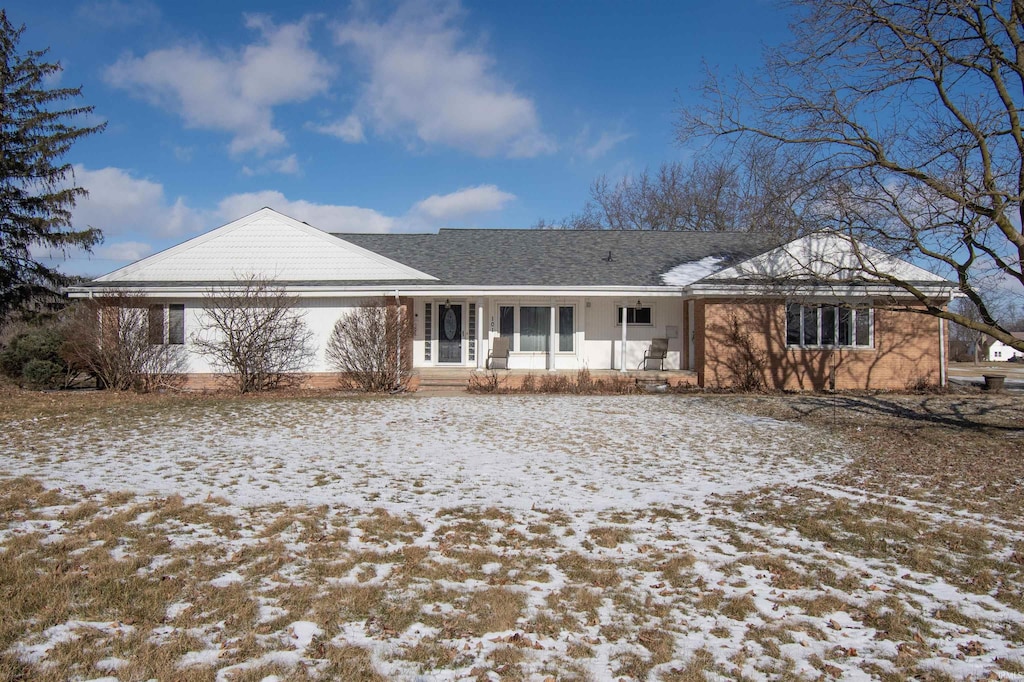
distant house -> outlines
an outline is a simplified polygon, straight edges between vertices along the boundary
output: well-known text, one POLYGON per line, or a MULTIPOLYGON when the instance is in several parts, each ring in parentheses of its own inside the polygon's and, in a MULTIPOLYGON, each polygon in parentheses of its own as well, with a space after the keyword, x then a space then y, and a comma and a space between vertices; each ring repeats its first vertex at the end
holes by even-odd
POLYGON ((742 233, 444 229, 435 234, 330 234, 267 208, 69 290, 74 298, 128 290, 149 297, 175 334, 164 342, 183 344, 189 352, 190 379, 200 385, 215 373, 203 357, 191 352, 191 334, 202 326, 205 294, 249 274, 272 278, 297 296, 321 351, 309 371, 310 383, 332 378, 323 350, 334 323, 346 310, 396 301, 414 316, 415 336, 410 349, 416 368, 458 367, 483 370, 493 339, 508 338, 510 370, 637 370, 654 338, 669 340, 664 369, 691 373, 701 387, 735 386, 743 374, 754 370, 768 387, 799 390, 842 389, 897 389, 944 380, 947 335, 944 323, 928 315, 890 310, 894 303, 908 304, 905 292, 882 281, 856 275, 857 259, 872 259, 874 267, 913 282, 937 304, 944 306, 955 292, 955 284, 917 267, 831 233, 816 233, 784 244, 764 234, 742 233))
MULTIPOLYGON (((1024 352, 1017 350, 998 340, 994 340, 988 348, 988 361, 1009 361, 1024 357, 1024 352)), ((1024 340, 1024 332, 1011 332, 1012 336, 1017 339, 1024 340)))

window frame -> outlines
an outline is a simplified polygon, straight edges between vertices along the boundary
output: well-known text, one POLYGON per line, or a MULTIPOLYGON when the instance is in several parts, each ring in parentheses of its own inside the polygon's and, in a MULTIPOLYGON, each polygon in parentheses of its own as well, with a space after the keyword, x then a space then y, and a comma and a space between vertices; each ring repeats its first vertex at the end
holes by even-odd
POLYGON ((578 330, 578 304, 574 302, 564 303, 556 301, 535 304, 529 303, 515 303, 498 301, 495 305, 494 311, 495 327, 493 331, 498 338, 509 338, 509 352, 517 354, 545 355, 551 352, 551 343, 554 343, 554 350, 556 354, 565 355, 575 355, 579 347, 576 338, 578 330), (548 349, 542 350, 525 350, 521 347, 523 342, 522 331, 522 308, 545 308, 545 319, 550 320, 552 308, 555 312, 555 326, 552 340, 552 331, 550 328, 546 337, 548 349), (563 308, 571 309, 572 323, 572 329, 568 337, 572 346, 570 350, 561 350, 562 335, 561 330, 561 312, 563 308), (504 334, 502 328, 502 309, 512 309, 511 317, 512 329, 510 334, 504 334))
POLYGON ((651 327, 655 326, 655 309, 654 305, 644 305, 640 306, 620 305, 616 304, 615 308, 616 310, 615 314, 616 318, 615 323, 615 327, 621 327, 622 323, 622 310, 627 309, 626 317, 627 327, 651 327), (645 310, 649 311, 649 322, 635 322, 637 310, 645 310), (629 320, 631 310, 633 313, 634 322, 629 320))
POLYGON ((555 334, 557 346, 556 353, 567 354, 574 354, 576 351, 576 305, 572 304, 555 304, 556 314, 556 327, 555 334), (570 348, 567 350, 562 350, 562 341, 563 337, 562 328, 562 309, 569 309, 572 320, 572 328, 567 337, 570 342, 570 348))
POLYGON ((551 351, 552 332, 551 325, 551 313, 553 306, 549 305, 516 305, 517 313, 516 318, 518 322, 517 333, 519 337, 520 352, 525 353, 546 354, 551 351), (541 337, 537 337, 544 339, 543 348, 539 349, 528 349, 524 348, 523 337, 523 325, 522 314, 524 308, 545 311, 536 319, 542 322, 541 327, 546 327, 546 333, 541 337))
POLYGON ((785 336, 787 348, 870 350, 875 348, 874 339, 875 309, 869 305, 852 305, 826 301, 814 302, 786 301, 785 306, 785 336), (862 316, 867 314, 867 344, 857 343, 862 316), (831 330, 823 329, 827 320, 831 321, 831 330), (793 321, 799 321, 799 328, 794 329, 792 325, 793 321), (808 329, 808 321, 813 321, 814 329, 808 329), (824 339, 831 339, 832 343, 824 343, 824 339), (848 338, 848 343, 844 342, 844 336, 848 338), (800 340, 794 344, 793 338, 800 340))
POLYGON ((187 308, 184 303, 158 303, 149 305, 147 309, 147 339, 150 345, 161 345, 184 346, 187 342, 186 326, 187 308), (180 338, 178 334, 179 327, 172 318, 172 312, 180 312, 180 338), (159 319, 159 341, 152 328, 153 323, 159 319))

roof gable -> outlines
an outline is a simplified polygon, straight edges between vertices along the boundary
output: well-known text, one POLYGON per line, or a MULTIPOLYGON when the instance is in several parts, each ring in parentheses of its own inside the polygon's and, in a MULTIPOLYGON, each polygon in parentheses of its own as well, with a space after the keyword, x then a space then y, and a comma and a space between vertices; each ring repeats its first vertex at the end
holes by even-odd
POLYGON ((816 232, 796 239, 706 277, 699 282, 706 283, 742 280, 750 281, 809 280, 847 282, 852 280, 885 283, 884 279, 870 274, 870 272, 884 273, 908 282, 949 285, 953 283, 920 267, 838 233, 832 232, 816 232))
POLYGON ((340 281, 381 281, 436 280, 433 276, 341 239, 270 209, 264 208, 247 216, 98 278, 96 282, 230 281, 246 275, 255 275, 283 282, 317 280, 340 281))

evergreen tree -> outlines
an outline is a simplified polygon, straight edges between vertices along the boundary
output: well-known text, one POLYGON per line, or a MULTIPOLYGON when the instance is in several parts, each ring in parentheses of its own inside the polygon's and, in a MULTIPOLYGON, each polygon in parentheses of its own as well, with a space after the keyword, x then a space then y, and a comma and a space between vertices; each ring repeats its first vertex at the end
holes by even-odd
POLYGON ((84 188, 74 186, 73 166, 60 160, 78 139, 103 130, 105 124, 82 128, 74 124, 75 119, 94 110, 92 106, 66 107, 65 103, 81 96, 81 88, 47 88, 44 79, 62 70, 61 64, 42 61, 48 50, 19 52, 18 45, 25 27, 13 28, 4 9, 0 9, 0 201, 0 324, 32 298, 52 291, 68 281, 66 276, 39 261, 42 253, 78 248, 89 249, 103 239, 97 229, 74 230, 71 224, 71 211, 77 199, 88 194, 84 188))

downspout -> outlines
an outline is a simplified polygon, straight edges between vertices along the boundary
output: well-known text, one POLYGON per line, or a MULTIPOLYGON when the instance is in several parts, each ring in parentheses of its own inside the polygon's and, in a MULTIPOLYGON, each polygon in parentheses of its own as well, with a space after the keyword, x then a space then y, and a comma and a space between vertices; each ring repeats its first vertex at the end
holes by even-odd
POLYGON ((624 373, 627 371, 626 364, 627 323, 628 315, 627 303, 622 306, 622 314, 621 325, 622 327, 620 361, 620 372, 624 373))
POLYGON ((939 335, 940 371, 940 387, 945 388, 947 385, 946 349, 944 329, 944 320, 941 318, 938 319, 939 329, 939 335))
POLYGON ((395 390, 400 390, 401 386, 402 352, 402 331, 404 324, 403 317, 401 311, 400 294, 397 288, 394 294, 398 324, 396 328, 396 358, 397 362, 395 380, 395 390))

